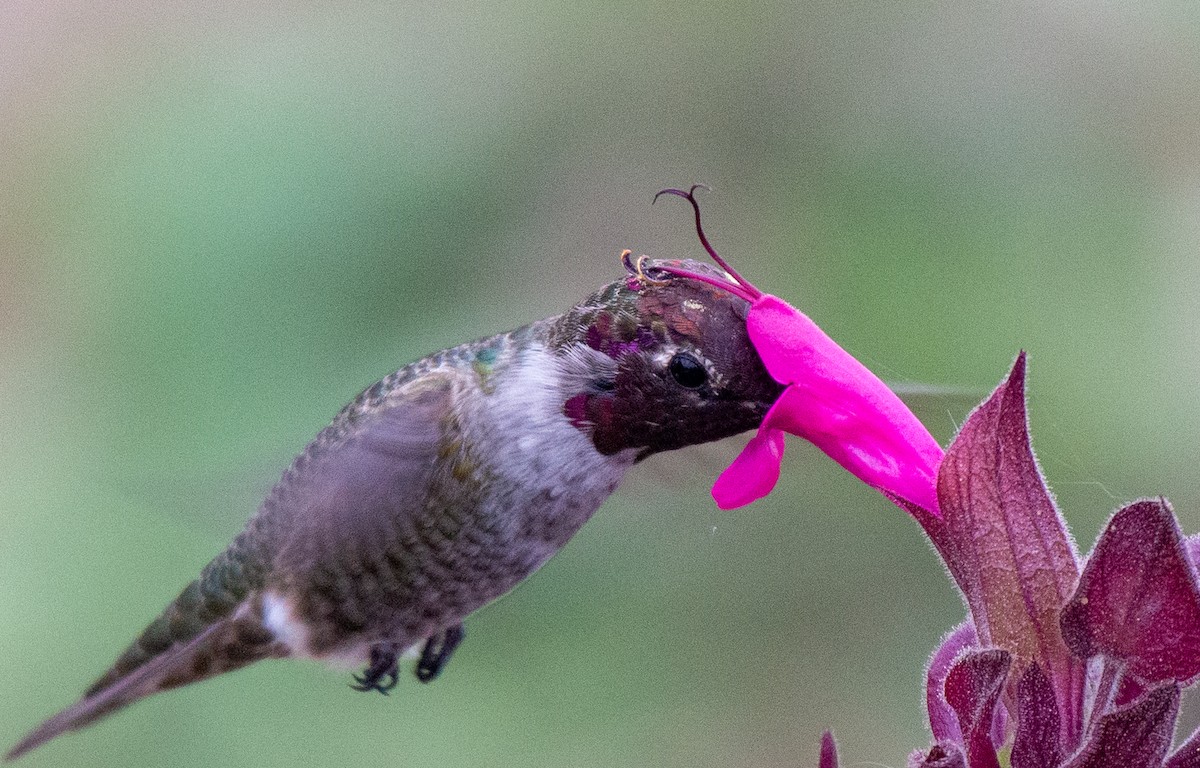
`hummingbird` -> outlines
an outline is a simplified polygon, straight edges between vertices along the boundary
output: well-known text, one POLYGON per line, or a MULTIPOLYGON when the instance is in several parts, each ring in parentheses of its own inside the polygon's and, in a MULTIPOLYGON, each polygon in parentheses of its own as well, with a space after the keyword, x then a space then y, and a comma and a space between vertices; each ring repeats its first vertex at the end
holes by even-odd
POLYGON ((720 439, 757 427, 784 387, 769 376, 746 333, 747 300, 720 287, 725 271, 692 260, 636 260, 623 253, 626 275, 593 293, 563 314, 430 355, 395 371, 361 392, 294 459, 240 534, 162 611, 74 704, 42 723, 7 753, 9 761, 67 731, 81 729, 137 700, 268 659, 305 658, 364 667, 353 683, 357 690, 387 692, 399 682, 399 660, 408 652, 419 654, 413 672, 422 683, 435 679, 464 636, 463 619, 513 589, 563 547, 618 486, 629 469, 652 454, 720 439))

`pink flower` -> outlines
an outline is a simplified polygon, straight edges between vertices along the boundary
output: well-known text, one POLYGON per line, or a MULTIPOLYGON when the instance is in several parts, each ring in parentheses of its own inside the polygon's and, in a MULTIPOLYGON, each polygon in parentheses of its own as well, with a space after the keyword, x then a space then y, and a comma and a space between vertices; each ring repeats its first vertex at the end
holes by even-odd
POLYGON ((937 514, 938 509, 935 481, 943 451, 917 418, 883 382, 837 344, 803 313, 775 296, 763 295, 753 303, 746 318, 749 335, 771 376, 787 387, 765 418, 756 436, 713 485, 713 497, 723 510, 743 506, 770 493, 779 476, 785 431, 810 441, 860 480, 892 497, 902 499, 937 514))
POLYGON ((693 186, 688 192, 671 188, 658 193, 684 197, 694 208, 697 232, 705 249, 730 277, 729 282, 668 267, 663 270, 719 285, 752 303, 747 316, 748 334, 770 375, 787 388, 767 414, 756 436, 716 481, 711 492, 720 509, 730 509, 746 505, 770 493, 779 477, 786 432, 810 441, 861 480, 898 502, 904 501, 937 515, 936 471, 944 453, 917 418, 883 382, 837 344, 803 313, 775 296, 764 294, 733 270, 710 245, 702 229, 693 186))
MULTIPOLYGON (((945 638, 926 669, 926 699, 932 744, 908 757, 913 768, 1200 768, 1200 728, 1171 752, 1182 690, 1200 681, 1200 536, 1186 538, 1165 498, 1137 500, 1114 513, 1088 556, 1081 559, 1032 453, 1025 401, 1025 354, 1019 354, 1006 380, 969 416, 945 453, 893 392, 795 308, 755 288, 722 262, 700 231, 701 242, 729 277, 699 275, 668 265, 659 269, 722 286, 749 301, 747 331, 768 372, 785 387, 754 438, 717 481, 712 492, 721 508, 740 506, 768 494, 778 479, 786 432, 809 439, 857 477, 889 496, 920 523, 962 594, 970 615, 945 638)), ((836 745, 827 731, 822 739, 819 768, 838 766, 836 745)), ((666 190, 689 200, 700 218, 693 191, 666 190)))

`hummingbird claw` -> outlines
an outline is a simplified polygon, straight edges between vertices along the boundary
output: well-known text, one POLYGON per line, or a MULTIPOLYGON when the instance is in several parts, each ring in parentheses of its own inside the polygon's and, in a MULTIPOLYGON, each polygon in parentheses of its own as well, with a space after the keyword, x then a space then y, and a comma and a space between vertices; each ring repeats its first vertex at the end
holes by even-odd
POLYGON ((461 642, 465 635, 465 628, 461 623, 446 628, 439 633, 428 638, 422 650, 421 655, 415 670, 415 674, 418 680, 423 683, 428 683, 434 680, 440 673, 456 648, 461 642))
POLYGON ((393 643, 385 643, 372 646, 370 650, 370 663, 361 675, 351 675, 355 681, 350 687, 358 691, 365 692, 374 690, 384 695, 388 695, 398 682, 399 677, 398 664, 398 657, 401 650, 393 643))

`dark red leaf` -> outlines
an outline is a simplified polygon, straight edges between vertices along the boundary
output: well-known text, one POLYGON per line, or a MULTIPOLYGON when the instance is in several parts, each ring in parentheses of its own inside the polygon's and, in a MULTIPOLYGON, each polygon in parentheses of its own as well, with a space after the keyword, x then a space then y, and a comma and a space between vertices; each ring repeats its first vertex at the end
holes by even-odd
POLYGON ((1060 726, 1058 709, 1051 683, 1037 663, 1030 666, 1020 678, 1017 688, 1017 722, 1015 739, 1010 760, 1012 768, 1056 768, 1060 760, 1060 726))
POLYGON ((1164 499, 1138 501, 1118 511, 1105 528, 1087 562, 1078 589, 1062 614, 1063 635, 1072 651, 1083 659, 1102 653, 1127 663, 1129 672, 1142 681, 1160 682, 1169 680, 1184 683, 1200 675, 1200 590, 1173 511, 1164 499))
POLYGON ((966 760, 962 752, 956 744, 947 742, 935 744, 928 752, 917 751, 910 755, 907 761, 907 768, 967 768, 966 760))
POLYGON ((821 750, 819 764, 819 768, 838 768, 838 762, 836 744, 830 731, 826 730, 822 737, 821 750))
POLYGON ((1083 664, 1071 655, 1062 639, 1058 617, 1078 579, 1078 558, 1063 521, 1042 478, 1030 446, 1024 392, 1025 358, 1022 352, 1007 379, 969 417, 948 450, 939 470, 938 488, 942 519, 920 518, 967 600, 981 645, 1005 648, 1022 664, 1039 662, 1054 687, 1065 743, 1077 743, 1084 676, 1083 664))
POLYGON ((955 663, 946 677, 945 698, 956 713, 966 749, 969 768, 1000 768, 991 732, 997 706, 1013 657, 1007 652, 999 648, 967 653, 955 663))
MULTIPOLYGON (((1154 686, 1145 684, 1139 681, 1131 675, 1122 675, 1119 682, 1119 687, 1113 698, 1112 706, 1117 707, 1123 706, 1130 703, 1145 693, 1145 691, 1154 686)), ((1120 663, 1113 660, 1111 663, 1120 663)))
POLYGON ((931 658, 926 674, 926 701, 931 731, 935 741, 946 741, 962 743, 963 739, 957 717, 945 699, 945 686, 946 678, 954 661, 967 649, 977 646, 976 633, 970 621, 966 621, 944 637, 942 642, 931 658))
POLYGON ((1152 690, 1129 706, 1115 710, 1102 717, 1090 735, 1083 749, 1065 764, 1062 768, 1160 768, 1171 742, 1179 701, 1179 687, 1173 683, 1152 690))
POLYGON ((1185 549, 1194 568, 1200 563, 1200 534, 1194 534, 1185 539, 1185 549))

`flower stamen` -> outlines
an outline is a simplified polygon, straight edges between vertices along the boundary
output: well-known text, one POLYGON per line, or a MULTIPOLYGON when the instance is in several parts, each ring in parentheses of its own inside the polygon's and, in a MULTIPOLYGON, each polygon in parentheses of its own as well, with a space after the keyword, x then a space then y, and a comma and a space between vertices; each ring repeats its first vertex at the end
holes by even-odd
POLYGON ((650 272, 655 271, 654 267, 647 268, 646 264, 651 258, 646 255, 639 256, 635 261, 631 259, 632 251, 625 248, 620 255, 620 259, 628 274, 631 288, 638 288, 648 285, 665 285, 669 281, 654 277, 650 272))
POLYGON ((746 290, 742 285, 710 275, 703 274, 671 265, 662 263, 651 266, 648 271, 652 273, 663 273, 678 277, 699 281, 719 288, 735 295, 751 304, 762 295, 756 292, 752 293, 746 290))
MULTIPOLYGON (((702 227, 700 208, 694 194, 697 189, 710 189, 704 184, 693 184, 687 192, 676 188, 669 188, 661 190, 654 196, 654 202, 664 194, 677 196, 687 200, 693 208, 696 232, 703 247, 718 266, 728 274, 740 289, 732 291, 737 295, 752 302, 763 294, 751 283, 745 279, 724 260, 710 243, 702 227)), ((694 273, 685 273, 674 270, 666 270, 673 274, 700 279, 707 283, 728 287, 714 280, 700 278, 694 273)))

